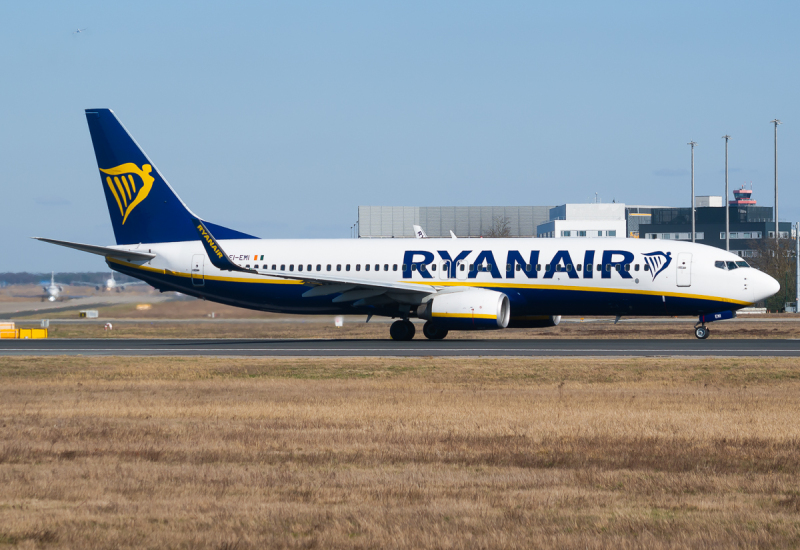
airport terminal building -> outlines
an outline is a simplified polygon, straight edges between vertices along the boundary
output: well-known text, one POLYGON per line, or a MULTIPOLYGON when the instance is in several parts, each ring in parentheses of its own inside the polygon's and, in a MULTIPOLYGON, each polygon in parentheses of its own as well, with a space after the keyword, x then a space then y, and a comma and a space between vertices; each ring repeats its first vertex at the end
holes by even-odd
POLYGON ((443 206, 431 207, 409 206, 358 206, 357 236, 361 238, 414 238, 413 225, 420 225, 430 238, 450 238, 450 230, 459 238, 487 236, 499 221, 503 220, 510 238, 612 237, 616 238, 637 237, 640 224, 650 223, 652 210, 661 207, 645 206, 632 206, 619 203, 591 203, 587 204, 566 204, 558 206, 443 206))
MULTIPOLYGON (((775 238, 775 224, 772 207, 757 206, 756 201, 751 198, 752 190, 741 189, 734 191, 735 199, 728 203, 730 234, 730 251, 742 257, 752 257, 757 254, 753 248, 755 243, 762 240, 775 238)), ((640 238, 671 240, 691 240, 691 208, 653 208, 650 223, 640 225, 640 238)), ((723 249, 726 247, 725 210, 721 197, 703 197, 711 200, 697 202, 700 206, 696 206, 695 221, 696 242, 723 249)), ((791 222, 779 222, 780 238, 793 238, 791 222)))
MULTIPOLYGON (((458 238, 474 238, 488 236, 500 219, 509 238, 561 238, 584 237, 659 239, 691 241, 691 208, 655 206, 628 205, 621 203, 585 203, 554 206, 445 206, 438 207, 358 206, 357 236, 361 238, 415 238, 413 226, 419 224, 430 238, 449 238, 451 230, 458 238)), ((730 222, 730 250, 743 257, 753 257, 756 253, 754 249, 756 241, 775 238, 773 208, 757 206, 751 191, 743 188, 734 191, 735 199, 728 203, 730 222)), ((725 205, 721 196, 697 196, 695 218, 696 242, 725 250, 725 205)), ((779 222, 780 238, 794 238, 790 222, 779 222)))

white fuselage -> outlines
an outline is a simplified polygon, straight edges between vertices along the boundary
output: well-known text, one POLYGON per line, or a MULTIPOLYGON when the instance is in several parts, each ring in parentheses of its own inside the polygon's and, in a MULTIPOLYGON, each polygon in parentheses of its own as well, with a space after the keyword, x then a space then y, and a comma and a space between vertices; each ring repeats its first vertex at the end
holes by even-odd
MULTIPOLYGON (((534 313, 664 315, 739 309, 776 293, 779 286, 773 278, 745 265, 740 257, 713 247, 681 241, 591 238, 535 239, 486 239, 398 239, 276 240, 247 239, 219 241, 229 258, 237 265, 299 277, 316 274, 390 283, 414 283, 430 289, 432 293, 460 287, 481 287, 509 294, 513 315, 534 313)), ((303 281, 255 274, 221 271, 211 264, 200 241, 141 245, 140 250, 157 254, 150 262, 110 262, 113 268, 141 278, 163 289, 174 289, 211 299, 262 310, 320 313, 331 313, 330 298, 313 300, 302 297, 303 281)))

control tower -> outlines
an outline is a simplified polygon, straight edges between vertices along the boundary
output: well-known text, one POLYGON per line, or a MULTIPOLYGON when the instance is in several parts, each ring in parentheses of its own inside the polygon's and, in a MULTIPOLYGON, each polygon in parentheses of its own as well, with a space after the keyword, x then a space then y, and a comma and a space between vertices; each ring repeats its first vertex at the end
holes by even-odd
POLYGON ((756 206, 756 201, 751 198, 753 191, 745 189, 743 184, 742 187, 733 191, 734 196, 736 200, 729 201, 729 205, 734 206, 756 206))

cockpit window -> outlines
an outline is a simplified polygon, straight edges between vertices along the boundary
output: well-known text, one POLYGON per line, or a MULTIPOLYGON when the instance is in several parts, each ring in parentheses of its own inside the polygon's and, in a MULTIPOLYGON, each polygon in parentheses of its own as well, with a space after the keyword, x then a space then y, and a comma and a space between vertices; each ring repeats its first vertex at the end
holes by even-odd
POLYGON ((727 266, 729 270, 733 270, 737 268, 736 262, 732 261, 728 261, 727 264, 727 266))
POLYGON ((715 267, 718 268, 725 270, 726 269, 726 265, 724 261, 715 261, 715 267))
POLYGON ((737 261, 736 264, 738 267, 747 268, 745 267, 750 267, 748 263, 745 261, 737 261))

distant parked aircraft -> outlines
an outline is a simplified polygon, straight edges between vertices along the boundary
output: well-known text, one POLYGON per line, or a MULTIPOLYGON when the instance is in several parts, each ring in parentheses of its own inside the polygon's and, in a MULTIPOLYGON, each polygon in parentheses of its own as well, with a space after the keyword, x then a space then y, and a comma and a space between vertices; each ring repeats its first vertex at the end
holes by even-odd
POLYGON ((63 286, 57 285, 54 281, 54 272, 51 272, 51 280, 49 285, 43 287, 45 294, 42 298, 43 300, 46 299, 51 302, 55 301, 59 298, 60 294, 63 290, 63 286))

